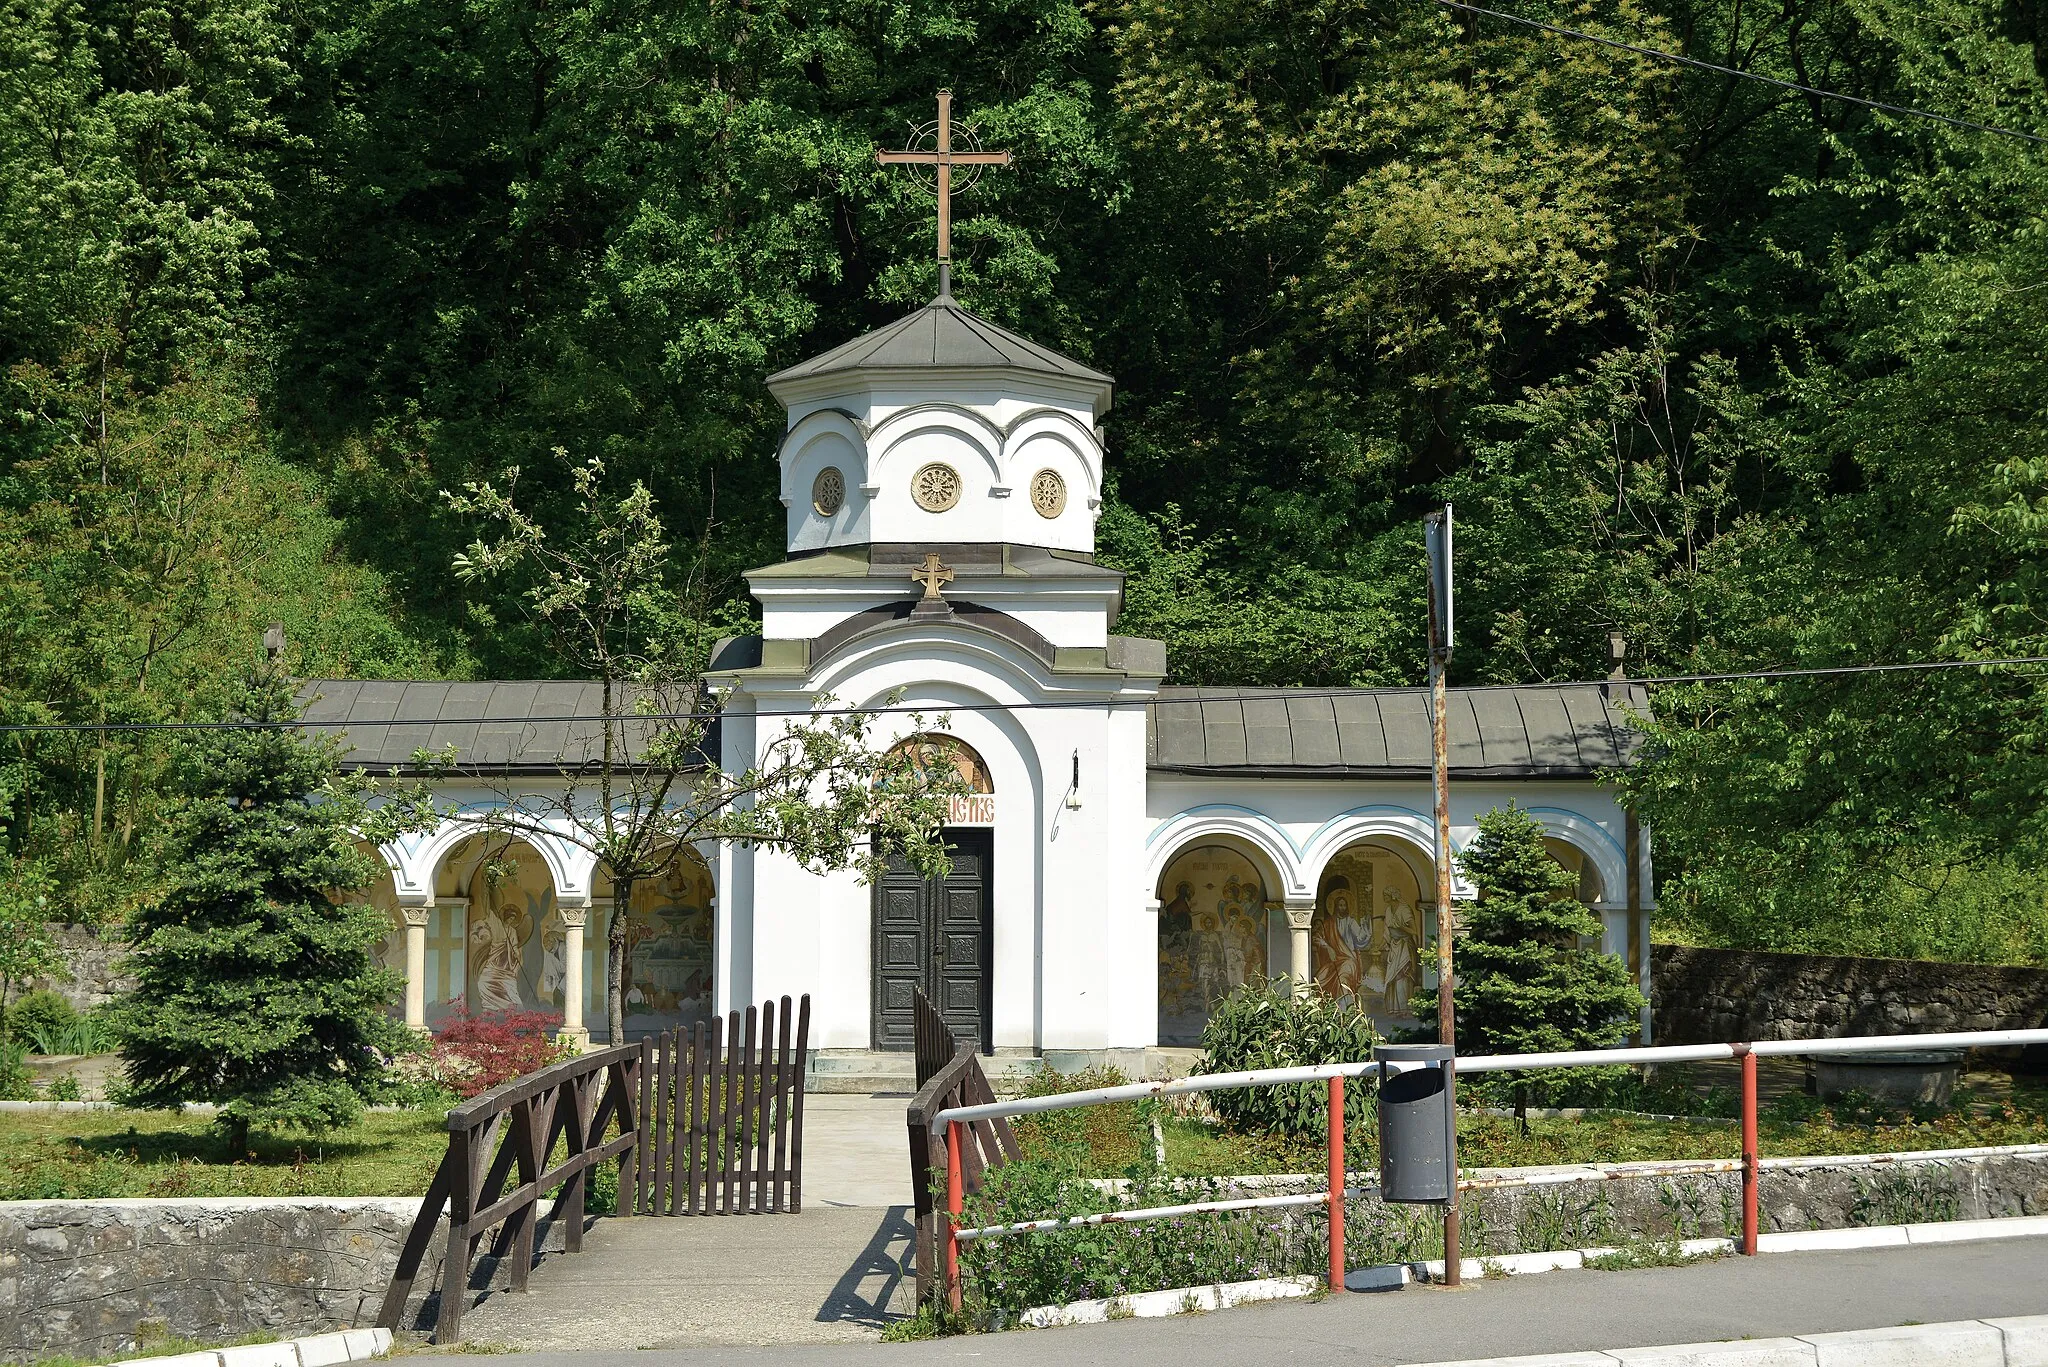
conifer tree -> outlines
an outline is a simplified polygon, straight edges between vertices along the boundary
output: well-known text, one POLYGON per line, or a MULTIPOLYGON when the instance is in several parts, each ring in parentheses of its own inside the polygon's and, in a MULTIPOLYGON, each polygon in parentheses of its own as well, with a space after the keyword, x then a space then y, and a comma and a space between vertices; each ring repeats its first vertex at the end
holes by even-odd
POLYGON ((369 951, 389 930, 379 911, 341 895, 366 885, 375 866, 354 844, 364 825, 366 788, 339 775, 337 744, 287 726, 297 715, 290 683, 270 667, 246 680, 230 715, 262 726, 189 732, 176 757, 182 804, 168 823, 159 851, 164 890, 160 899, 131 916, 128 970, 138 983, 117 1014, 131 1105, 168 1109, 190 1101, 218 1103, 220 1128, 234 1153, 246 1152, 250 1129, 290 1126, 316 1132, 352 1123, 384 1073, 384 1056, 406 1047, 408 1035, 388 1011, 401 977, 375 966, 369 951))
MULTIPOLYGON (((1483 814, 1474 843, 1458 859, 1461 868, 1477 889, 1479 899, 1459 912, 1463 931, 1455 945, 1455 1001, 1457 1044, 1462 1053, 1519 1053, 1563 1051, 1616 1044, 1644 1004, 1621 958, 1586 947, 1602 930, 1597 918, 1573 895, 1577 877, 1551 857, 1544 844, 1541 824, 1513 805, 1483 814)), ((1413 1011, 1424 1020, 1436 1018, 1435 988, 1414 996, 1413 1011)))

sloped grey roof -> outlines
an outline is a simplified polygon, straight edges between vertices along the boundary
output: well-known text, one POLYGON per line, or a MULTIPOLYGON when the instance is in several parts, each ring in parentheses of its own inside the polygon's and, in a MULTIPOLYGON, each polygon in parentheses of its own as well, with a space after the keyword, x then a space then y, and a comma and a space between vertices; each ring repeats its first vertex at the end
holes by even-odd
MULTIPOLYGON (((1423 689, 1294 690, 1167 687, 1148 711, 1148 766, 1157 771, 1313 777, 1429 775, 1432 749, 1428 692, 1423 689)), ((1636 685, 1576 684, 1450 690, 1447 701, 1450 768, 1468 777, 1579 777, 1629 764, 1641 739, 1626 711, 1647 712, 1646 694, 1636 685)))
POLYGON ((767 378, 768 385, 821 375, 867 369, 1004 369, 1054 375, 1107 385, 1110 377, 1062 354, 1028 340, 964 309, 949 297, 943 297, 916 312, 767 378))
MULTIPOLYGON (((593 681, 379 681, 316 679, 303 682, 298 696, 309 731, 339 735, 345 748, 345 768, 411 768, 416 751, 454 749, 457 770, 521 773, 553 773, 588 765, 602 754, 603 734, 603 702, 601 685, 593 681)), ((629 724, 620 732, 629 753, 649 734, 645 724, 629 724)), ((675 700, 676 709, 693 705, 694 693, 675 700)))

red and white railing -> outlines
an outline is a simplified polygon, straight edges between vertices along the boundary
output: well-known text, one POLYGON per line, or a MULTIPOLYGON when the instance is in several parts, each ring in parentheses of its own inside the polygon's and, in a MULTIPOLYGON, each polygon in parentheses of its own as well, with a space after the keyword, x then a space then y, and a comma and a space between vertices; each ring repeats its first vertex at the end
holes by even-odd
MULTIPOLYGON (((1332 1292, 1344 1289, 1344 1209, 1347 1198, 1378 1192, 1377 1183, 1348 1185, 1344 1164, 1344 1080, 1377 1075, 1384 1067, 1377 1060, 1213 1074, 951 1108, 933 1115, 932 1130, 946 1130, 947 1208, 944 1237, 944 1271, 951 1305, 960 1308, 959 1245, 964 1242, 1094 1225, 1134 1223, 1204 1213, 1327 1206, 1329 1223, 1329 1285, 1332 1292), (1327 1083, 1327 1186, 1313 1193, 1190 1203, 963 1228, 963 1128, 976 1121, 1246 1087, 1320 1082, 1327 1083)), ((1543 1174, 1541 1178, 1458 1179, 1456 1190, 1742 1171, 1743 1187, 1741 1253, 1753 1256, 1758 1244, 1760 1171, 1883 1162, 1885 1156, 1792 1157, 1764 1160, 1758 1154, 1757 1058, 1769 1056, 1827 1055, 2048 1044, 2048 1028, 1590 1050, 1539 1054, 1460 1057, 1454 1060, 1453 1074, 1583 1067, 1738 1060, 1741 1067, 1741 1158, 1675 1161, 1650 1164, 1587 1165, 1575 1171, 1543 1174)), ((2048 1145, 1942 1151, 1929 1157, 1958 1158, 2048 1150, 2048 1145)), ((1432 1063, 1385 1064, 1390 1075, 1432 1063)))

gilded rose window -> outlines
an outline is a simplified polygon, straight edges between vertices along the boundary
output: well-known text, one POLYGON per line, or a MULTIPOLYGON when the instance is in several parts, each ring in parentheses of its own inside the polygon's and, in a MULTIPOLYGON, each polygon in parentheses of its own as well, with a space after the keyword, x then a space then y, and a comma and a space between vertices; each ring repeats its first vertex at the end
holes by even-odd
POLYGON ((819 515, 828 517, 834 515, 842 506, 845 495, 845 484, 843 475, 837 467, 827 467, 818 474, 814 481, 812 492, 812 502, 814 509, 819 515))
POLYGON ((957 504, 962 490, 961 478, 951 466, 941 463, 931 463, 920 468, 912 477, 911 490, 914 500, 920 508, 933 513, 944 512, 957 504))
POLYGON ((1035 474, 1030 485, 1031 501, 1036 511, 1044 518, 1055 519, 1063 512, 1067 497, 1066 485, 1061 475, 1048 467, 1035 474))

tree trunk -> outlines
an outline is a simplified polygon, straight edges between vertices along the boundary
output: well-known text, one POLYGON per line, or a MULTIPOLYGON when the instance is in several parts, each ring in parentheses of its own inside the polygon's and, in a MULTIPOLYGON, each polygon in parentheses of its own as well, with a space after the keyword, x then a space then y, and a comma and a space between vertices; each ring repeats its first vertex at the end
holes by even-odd
POLYGON ((624 1024, 624 999, 630 984, 630 965, 627 958, 626 924, 634 882, 631 877, 622 878, 614 875, 612 913, 607 932, 608 959, 611 969, 607 976, 607 1015, 611 1043, 615 1045, 625 1043, 624 1024))

